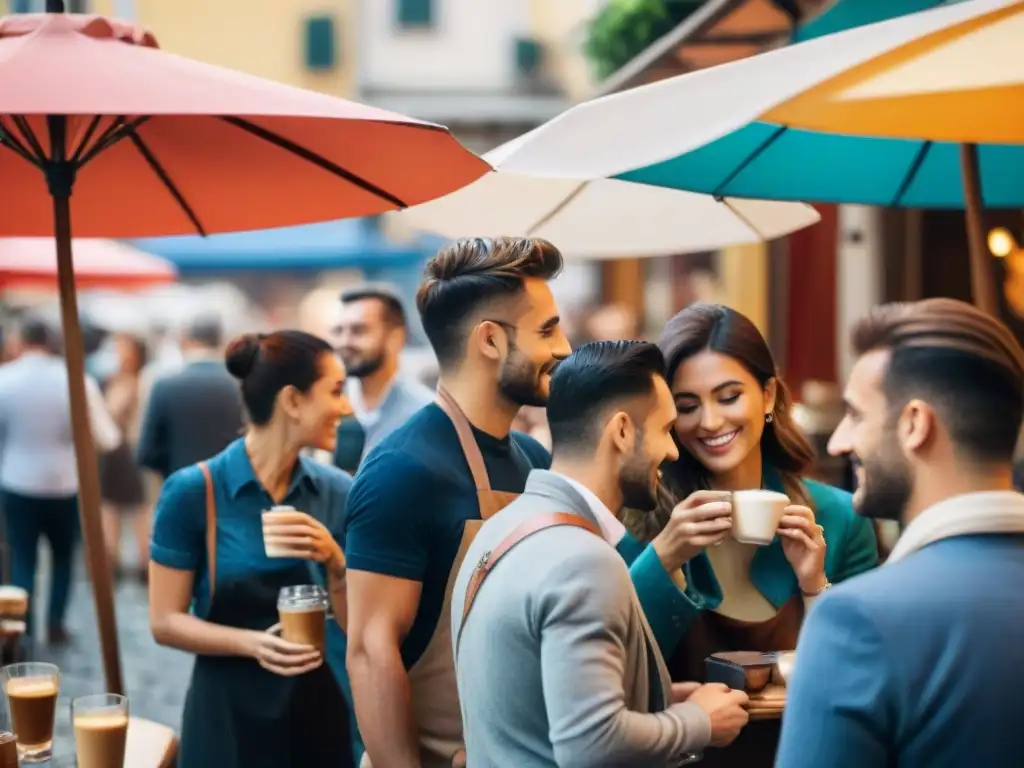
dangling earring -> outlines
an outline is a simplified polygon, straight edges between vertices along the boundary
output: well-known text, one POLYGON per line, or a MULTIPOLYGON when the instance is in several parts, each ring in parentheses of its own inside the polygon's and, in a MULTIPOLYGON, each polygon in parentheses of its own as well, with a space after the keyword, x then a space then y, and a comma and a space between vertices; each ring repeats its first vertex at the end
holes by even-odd
POLYGON ((774 418, 772 413, 768 413, 765 417, 765 422, 766 424, 770 424, 773 422, 774 418))

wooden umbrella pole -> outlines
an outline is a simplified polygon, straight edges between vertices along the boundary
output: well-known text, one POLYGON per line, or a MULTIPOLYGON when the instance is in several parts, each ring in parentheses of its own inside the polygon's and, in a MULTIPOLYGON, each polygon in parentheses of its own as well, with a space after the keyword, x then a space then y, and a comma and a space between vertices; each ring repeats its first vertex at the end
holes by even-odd
POLYGON ((999 313, 998 293, 984 230, 983 212, 977 146, 973 144, 962 144, 960 149, 962 178, 964 193, 966 223, 969 247, 972 293, 975 305, 984 311, 996 317, 999 313))
POLYGON ((66 135, 66 116, 48 116, 53 159, 47 173, 53 204, 61 314, 68 378, 71 417, 79 486, 79 512, 86 556, 94 595, 107 689, 108 693, 123 694, 124 690, 120 663, 111 574, 104 541, 101 516, 101 498, 97 457, 91 431, 85 383, 85 358, 83 337, 79 321, 71 245, 70 195, 74 172, 63 155, 66 135))

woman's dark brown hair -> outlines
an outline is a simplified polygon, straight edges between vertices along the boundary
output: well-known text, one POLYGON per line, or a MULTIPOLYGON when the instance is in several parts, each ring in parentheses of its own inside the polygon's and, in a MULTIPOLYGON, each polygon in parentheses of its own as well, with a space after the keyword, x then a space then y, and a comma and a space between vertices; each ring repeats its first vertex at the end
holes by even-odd
POLYGON ((303 331, 285 330, 267 334, 246 334, 238 337, 230 343, 225 353, 226 367, 231 374, 239 380, 243 402, 251 422, 257 426, 266 425, 272 417, 278 393, 290 385, 305 394, 321 376, 321 360, 323 355, 333 353, 332 347, 323 339, 303 331))
MULTIPOLYGON (((764 465, 772 467, 780 473, 784 490, 794 503, 813 506, 810 497, 800 479, 814 460, 814 450, 793 419, 788 389, 779 377, 772 354, 763 336, 746 316, 724 305, 700 302, 683 309, 666 324, 658 344, 665 358, 667 378, 670 384, 679 368, 688 360, 701 352, 710 351, 731 357, 745 367, 763 389, 773 378, 776 382, 777 392, 771 421, 765 424, 760 446, 764 465)), ((710 488, 710 476, 704 465, 682 447, 675 436, 681 458, 663 467, 658 510, 653 514, 628 514, 627 519, 633 533, 644 539, 651 539, 663 528, 674 506, 695 491, 710 488)))

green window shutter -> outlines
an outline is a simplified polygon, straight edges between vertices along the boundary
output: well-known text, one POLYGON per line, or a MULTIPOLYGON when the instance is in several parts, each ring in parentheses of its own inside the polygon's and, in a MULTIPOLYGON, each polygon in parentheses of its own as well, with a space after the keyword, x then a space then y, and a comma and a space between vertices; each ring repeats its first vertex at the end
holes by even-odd
POLYGON ((323 15, 310 17, 305 20, 305 57, 307 69, 317 71, 332 69, 336 64, 336 37, 334 20, 332 16, 323 15))
POLYGON ((515 57, 517 69, 522 75, 530 75, 537 71, 541 63, 543 52, 541 45, 537 40, 530 38, 517 38, 515 41, 515 57))
POLYGON ((431 27, 434 22, 434 0, 397 0, 398 6, 398 24, 403 27, 431 27))

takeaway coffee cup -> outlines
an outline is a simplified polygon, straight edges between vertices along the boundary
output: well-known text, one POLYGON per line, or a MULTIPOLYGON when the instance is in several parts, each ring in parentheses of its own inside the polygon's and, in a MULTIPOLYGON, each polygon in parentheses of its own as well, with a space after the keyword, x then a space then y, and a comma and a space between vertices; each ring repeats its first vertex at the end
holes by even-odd
POLYGON ((770 544, 774 538, 785 509, 791 502, 785 494, 767 490, 734 491, 731 495, 733 525, 732 530, 733 538, 742 543, 764 546, 770 544))
POLYGON ((279 505, 265 511, 262 515, 262 525, 266 557, 271 558, 292 558, 296 556, 294 551, 288 547, 275 542, 274 528, 294 522, 297 511, 294 507, 286 505, 279 505))

